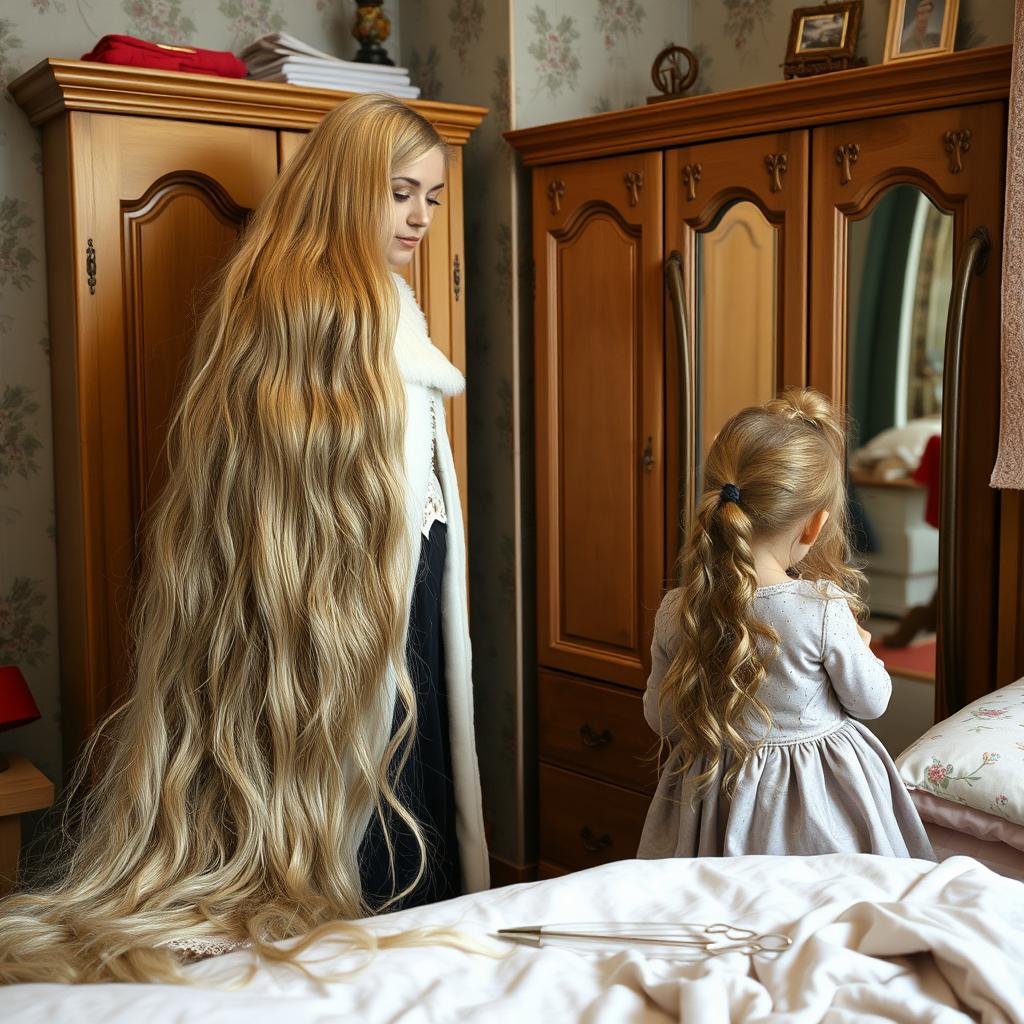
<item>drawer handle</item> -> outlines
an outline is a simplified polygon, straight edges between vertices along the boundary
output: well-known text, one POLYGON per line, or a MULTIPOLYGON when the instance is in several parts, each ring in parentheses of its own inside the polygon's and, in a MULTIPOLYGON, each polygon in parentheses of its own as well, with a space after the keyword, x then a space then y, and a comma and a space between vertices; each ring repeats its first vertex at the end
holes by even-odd
POLYGON ((598 748, 610 744, 613 740, 613 735, 608 729, 604 729, 598 734, 587 721, 581 727, 579 731, 585 746, 592 748, 598 748))
POLYGON ((580 831, 580 835, 585 851, 592 853, 599 853, 611 846, 612 842, 610 835, 606 834, 599 837, 594 834, 590 827, 585 825, 580 831))

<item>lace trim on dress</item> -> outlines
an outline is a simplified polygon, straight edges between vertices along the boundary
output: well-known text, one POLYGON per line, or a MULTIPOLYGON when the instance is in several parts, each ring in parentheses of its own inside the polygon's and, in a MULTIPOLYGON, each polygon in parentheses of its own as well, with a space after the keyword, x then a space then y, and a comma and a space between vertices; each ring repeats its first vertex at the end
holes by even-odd
POLYGON ((210 937, 186 936, 168 940, 159 945, 173 950, 185 963, 190 963, 231 952, 249 945, 248 941, 235 940, 224 937, 210 937))
POLYGON ((421 526, 421 531, 424 537, 429 537, 430 530, 435 521, 447 524, 447 517, 443 494, 437 471, 437 424, 436 407, 432 401, 431 406, 432 430, 431 440, 432 454, 432 469, 428 481, 426 497, 421 526))
POLYGON ((425 537, 429 536, 430 530, 434 522, 447 523, 446 511, 441 486, 436 473, 432 472, 428 481, 427 494, 423 513, 422 532, 425 537))

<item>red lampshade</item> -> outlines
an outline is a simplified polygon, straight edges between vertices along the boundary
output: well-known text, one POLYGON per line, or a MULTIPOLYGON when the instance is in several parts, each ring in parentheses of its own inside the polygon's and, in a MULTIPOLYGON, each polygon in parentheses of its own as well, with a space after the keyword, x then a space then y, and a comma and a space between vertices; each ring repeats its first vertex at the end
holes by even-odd
POLYGON ((17 666, 2 666, 0 670, 0 731, 6 730, 28 724, 39 719, 41 716, 22 673, 17 666))

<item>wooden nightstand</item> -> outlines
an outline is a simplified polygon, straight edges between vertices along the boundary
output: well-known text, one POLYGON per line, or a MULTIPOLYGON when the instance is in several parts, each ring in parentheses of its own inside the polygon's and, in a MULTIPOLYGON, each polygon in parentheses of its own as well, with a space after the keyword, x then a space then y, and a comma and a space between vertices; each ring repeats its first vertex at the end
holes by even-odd
POLYGON ((21 841, 21 814, 49 807, 53 801, 53 784, 24 757, 14 754, 7 754, 11 766, 0 774, 0 897, 7 895, 12 889, 17 872, 21 841))

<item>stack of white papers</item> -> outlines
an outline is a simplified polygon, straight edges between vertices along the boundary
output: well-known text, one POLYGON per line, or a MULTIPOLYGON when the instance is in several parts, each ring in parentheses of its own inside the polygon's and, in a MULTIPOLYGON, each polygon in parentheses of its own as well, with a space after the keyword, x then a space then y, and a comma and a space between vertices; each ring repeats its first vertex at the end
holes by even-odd
POLYGON ((403 98, 414 99, 419 97, 420 89, 412 85, 407 69, 403 68, 342 60, 317 50, 287 33, 273 33, 257 39, 239 55, 248 67, 250 78, 273 82, 282 82, 310 87, 357 92, 382 92, 403 98))

